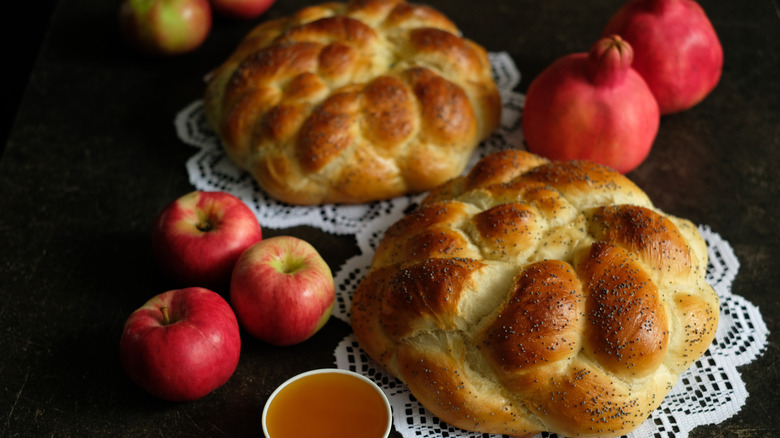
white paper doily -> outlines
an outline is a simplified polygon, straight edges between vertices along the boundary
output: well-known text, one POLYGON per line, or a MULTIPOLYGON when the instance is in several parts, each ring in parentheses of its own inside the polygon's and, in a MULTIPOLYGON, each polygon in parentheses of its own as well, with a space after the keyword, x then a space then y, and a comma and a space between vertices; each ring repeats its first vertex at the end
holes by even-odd
MULTIPOLYGON (((737 367, 752 361, 762 353, 766 346, 768 331, 758 308, 739 296, 731 293, 731 285, 739 268, 739 263, 730 245, 705 225, 698 228, 706 241, 710 259, 706 277, 721 299, 721 318, 715 340, 705 355, 683 374, 657 410, 629 437, 686 437, 695 426, 720 423, 738 412, 744 404, 748 394, 737 367)), ((175 119, 176 130, 182 141, 199 149, 186 163, 189 178, 195 189, 227 191, 240 198, 253 209, 264 227, 280 229, 300 225, 308 225, 330 233, 355 235, 360 252, 333 271, 337 289, 337 301, 333 315, 349 324, 351 296, 356 286, 368 271, 373 253, 385 230, 416 205, 421 196, 411 196, 359 205, 329 205, 313 207, 293 206, 276 201, 262 192, 249 174, 238 169, 224 154, 218 138, 206 123, 202 100, 196 100, 178 113, 175 119)), ((392 403, 395 429, 407 438, 472 437, 489 437, 485 434, 465 431, 449 426, 427 412, 414 398, 404 384, 377 365, 360 348, 351 334, 339 344, 334 352, 336 367, 359 372, 371 378, 383 388, 392 403)), ((508 53, 489 53, 495 78, 502 98, 503 108, 501 126, 479 146, 468 168, 485 155, 509 147, 522 147, 521 116, 525 96, 512 91, 519 82, 520 74, 508 53)), ((552 436, 546 433, 538 436, 552 436)))
MULTIPOLYGON (((702 425, 719 423, 737 413, 744 404, 748 394, 737 367, 752 361, 764 351, 768 332, 759 310, 742 297, 731 293, 731 284, 739 268, 739 263, 730 245, 707 227, 700 225, 699 230, 706 241, 710 258, 706 277, 721 299, 721 317, 714 342, 708 350, 693 366, 683 373, 657 410, 637 429, 627 436, 636 438, 653 437, 685 438, 693 428, 702 425)), ((416 401, 404 384, 388 373, 361 350, 354 336, 349 335, 337 347, 335 353, 337 367, 359 372, 369 377, 382 387, 392 403, 395 428, 405 437, 435 438, 442 437, 490 437, 488 434, 464 431, 445 424, 429 413, 416 401)), ((350 295, 359 276, 355 274, 344 293, 350 295)), ((538 437, 550 437, 556 435, 544 433, 538 437)))

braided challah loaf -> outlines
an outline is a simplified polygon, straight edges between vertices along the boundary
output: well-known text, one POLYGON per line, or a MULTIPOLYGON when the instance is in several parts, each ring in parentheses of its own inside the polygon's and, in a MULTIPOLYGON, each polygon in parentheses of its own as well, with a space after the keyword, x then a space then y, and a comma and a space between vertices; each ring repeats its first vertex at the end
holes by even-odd
POLYGON ((431 412, 449 424, 468 430, 517 436, 547 431, 567 436, 619 436, 636 428, 657 408, 680 374, 704 353, 714 338, 719 318, 719 300, 705 278, 708 257, 704 241, 689 221, 664 214, 653 206, 645 193, 618 172, 587 162, 552 162, 523 151, 509 150, 486 156, 467 174, 434 189, 418 207, 388 229, 376 250, 370 271, 355 290, 351 311, 352 325, 360 344, 371 357, 408 385, 413 395, 431 412))
POLYGON ((475 147, 498 126, 502 106, 485 49, 464 38, 449 19, 430 7, 410 4, 402 0, 354 0, 347 3, 329 3, 308 7, 289 17, 262 23, 249 33, 226 62, 213 72, 203 98, 208 122, 218 134, 229 157, 250 173, 269 195, 290 204, 360 203, 428 190, 462 173, 475 147))

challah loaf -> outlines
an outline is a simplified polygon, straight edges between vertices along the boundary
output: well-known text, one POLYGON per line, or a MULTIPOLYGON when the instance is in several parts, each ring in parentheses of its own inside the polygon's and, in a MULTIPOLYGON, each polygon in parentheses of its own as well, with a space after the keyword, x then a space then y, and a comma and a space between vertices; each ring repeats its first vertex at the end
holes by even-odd
POLYGON ((705 243, 691 222, 661 213, 638 187, 616 171, 587 162, 552 162, 523 151, 509 150, 488 155, 466 174, 433 190, 418 207, 389 228, 375 251, 371 269, 355 290, 351 311, 352 325, 361 347, 376 361, 407 384, 413 395, 431 412, 450 425, 473 431, 520 436, 546 431, 566 436, 618 436, 634 430, 656 409, 681 373, 703 354, 714 338, 719 318, 719 299, 705 278, 708 257, 705 243))
POLYGON ((347 3, 327 3, 303 9, 290 17, 264 22, 251 31, 232 54, 211 76, 203 99, 207 119, 220 138, 227 154, 238 166, 250 172, 267 194, 290 204, 360 203, 428 190, 460 174, 478 143, 498 126, 502 106, 485 49, 461 36, 455 25, 441 13, 429 7, 398 0, 354 0, 347 3))

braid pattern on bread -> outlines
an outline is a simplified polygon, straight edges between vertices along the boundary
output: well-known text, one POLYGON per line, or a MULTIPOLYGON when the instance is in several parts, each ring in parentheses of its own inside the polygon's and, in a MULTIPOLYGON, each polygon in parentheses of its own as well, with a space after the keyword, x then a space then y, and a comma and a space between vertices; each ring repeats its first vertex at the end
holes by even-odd
POLYGON ((666 214, 654 207, 646 194, 624 176, 608 168, 585 161, 552 162, 521 150, 506 150, 486 156, 466 174, 431 190, 418 207, 387 229, 374 254, 370 271, 357 287, 353 297, 351 320, 357 339, 368 355, 408 385, 413 396, 446 423, 468 430, 522 437, 545 431, 565 436, 621 436, 637 428, 660 404, 681 373, 703 354, 714 338, 719 318, 719 298, 706 280, 707 246, 692 222, 666 214))
POLYGON ((241 168, 249 172, 268 195, 289 204, 361 203, 426 191, 462 173, 476 146, 499 126, 502 104, 485 49, 464 37, 451 21, 436 9, 399 0, 354 0, 347 3, 334 2, 308 7, 289 17, 265 22, 254 28, 240 43, 232 55, 211 74, 203 99, 207 121, 217 133, 228 156, 241 168))

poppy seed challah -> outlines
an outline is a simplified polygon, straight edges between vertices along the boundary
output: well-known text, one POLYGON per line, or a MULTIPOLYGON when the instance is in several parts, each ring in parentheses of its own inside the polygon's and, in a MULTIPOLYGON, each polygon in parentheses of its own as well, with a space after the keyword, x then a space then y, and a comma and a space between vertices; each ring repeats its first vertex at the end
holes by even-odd
POLYGON ((644 192, 619 173, 588 162, 552 162, 520 150, 497 152, 481 160, 470 172, 433 190, 416 209, 389 228, 377 248, 370 271, 355 290, 351 311, 352 326, 361 346, 370 356, 405 383, 420 402, 443 421, 463 429, 516 436, 548 431, 567 436, 618 436, 636 429, 658 406, 684 370, 704 353, 716 334, 720 301, 705 277, 708 255, 703 239, 691 222, 665 214, 654 207, 644 192))
POLYGON ((242 169, 247 170, 270 196, 291 204, 360 203, 428 190, 462 173, 475 147, 498 126, 502 106, 485 49, 464 37, 451 21, 435 9, 398 0, 354 0, 347 3, 334 2, 308 7, 289 17, 268 21, 257 26, 245 37, 231 56, 211 75, 204 97, 205 114, 229 157, 242 169))

